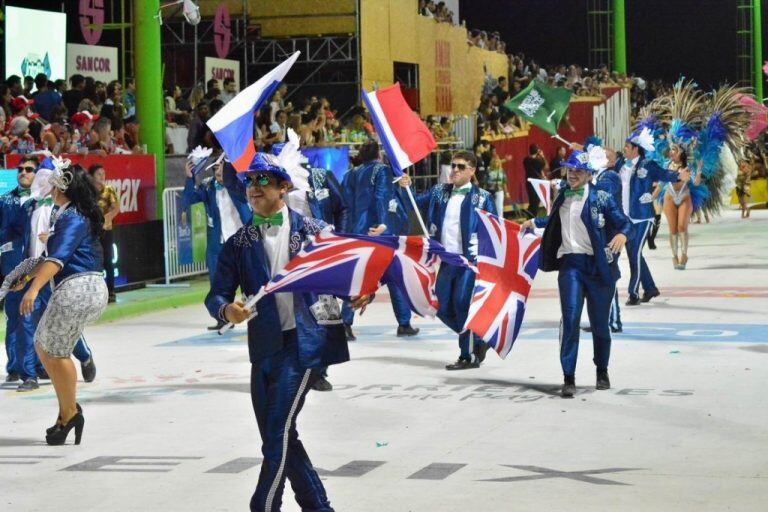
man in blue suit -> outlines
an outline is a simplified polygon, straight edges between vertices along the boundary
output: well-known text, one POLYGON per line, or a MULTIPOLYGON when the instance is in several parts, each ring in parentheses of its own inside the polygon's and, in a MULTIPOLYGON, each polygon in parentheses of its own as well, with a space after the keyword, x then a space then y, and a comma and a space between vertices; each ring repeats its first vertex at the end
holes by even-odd
MULTIPOLYGON (((310 189, 307 191, 295 189, 290 191, 285 197, 285 201, 289 208, 304 216, 320 220, 340 231, 346 226, 348 211, 342 188, 331 170, 311 167, 307 164, 300 164, 308 173, 308 181, 310 189)), ((323 368, 318 377, 311 388, 318 391, 333 391, 333 386, 327 379, 327 370, 323 368)), ((285 142, 271 146, 271 151, 274 156, 278 156, 286 146, 285 142)), ((349 341, 354 341, 353 335, 349 341)), ((351 326, 348 332, 351 333, 351 326)))
MULTIPOLYGON (((459 151, 452 156, 450 183, 437 185, 417 197, 417 203, 423 214, 430 236, 442 244, 448 251, 465 256, 470 261, 477 261, 477 232, 478 218, 475 207, 497 215, 493 195, 472 183, 477 167, 477 157, 473 152, 459 151)), ((475 274, 468 268, 442 264, 438 273, 435 292, 439 301, 438 318, 459 335, 459 356, 456 362, 446 365, 446 370, 461 370, 478 368, 484 359, 489 346, 482 340, 476 339, 470 331, 462 332, 473 294, 475 274)), ((404 178, 400 186, 410 186, 410 179, 404 178)))
MULTIPOLYGON (((370 141, 361 146, 358 155, 363 163, 345 174, 343 181, 343 187, 349 212, 344 232, 353 234, 374 235, 392 235, 401 236, 408 235, 410 231, 409 218, 397 186, 393 182, 394 177, 391 167, 381 162, 378 142, 370 141)), ((409 337, 418 334, 419 329, 411 326, 411 311, 407 301, 402 292, 397 287, 388 287, 391 301, 398 324, 397 337, 409 337)), ((351 327, 354 315, 351 309, 346 304, 343 309, 343 318, 349 340, 355 340, 351 327)))
MULTIPOLYGON (((261 437, 264 460, 250 505, 251 511, 268 512, 279 511, 286 477, 290 480, 296 499, 302 510, 333 512, 324 488, 299 438, 296 425, 308 391, 320 368, 347 361, 349 354, 338 303, 334 297, 288 292, 266 295, 255 307, 258 315, 248 322, 248 343, 251 366, 251 398, 261 437)), ((283 198, 291 185, 290 176, 276 165, 272 155, 257 153, 246 175, 248 200, 254 211, 253 219, 226 241, 220 253, 211 289, 205 301, 210 314, 223 322, 241 323, 252 314, 234 295, 239 287, 246 296, 254 294, 300 250, 310 236, 327 227, 324 222, 300 215, 286 207, 283 198)), ((366 299, 353 300, 353 306, 360 307, 366 299)))
MULTIPOLYGON (((39 249, 37 254, 31 254, 32 240, 47 231, 50 206, 46 208, 48 199, 38 200, 27 199, 31 192, 30 188, 39 166, 37 158, 33 156, 25 156, 19 161, 17 178, 18 186, 0 198, 0 253, 0 269, 4 275, 10 274, 25 258, 40 256, 44 249, 39 249), (32 221, 35 215, 42 215, 39 226, 32 221)), ((30 391, 39 388, 38 378, 48 379, 48 376, 38 358, 34 348, 34 333, 52 292, 51 287, 44 287, 36 300, 34 312, 27 316, 21 315, 19 311, 21 300, 26 290, 8 292, 4 304, 7 320, 5 345, 8 358, 6 383, 21 380, 18 391, 30 391)), ((81 363, 81 371, 85 382, 92 382, 96 375, 96 369, 91 350, 82 336, 76 344, 73 354, 81 363)), ((44 240, 40 240, 40 244, 44 244, 44 240)))
POLYGON ((546 227, 542 241, 539 268, 544 271, 559 270, 558 281, 561 304, 560 356, 564 379, 561 395, 565 398, 572 398, 575 392, 575 375, 579 338, 579 323, 585 299, 593 337, 594 361, 597 370, 596 389, 610 389, 608 369, 611 341, 609 314, 616 283, 620 273, 615 255, 624 247, 632 228, 631 222, 623 213, 610 193, 589 184, 593 172, 599 169, 585 152, 574 150, 566 162, 567 183, 554 202, 550 216, 526 221, 522 227, 546 227))
MULTIPOLYGON (((192 163, 188 161, 186 165, 186 182, 182 197, 184 208, 188 208, 193 204, 203 202, 207 218, 207 234, 206 263, 209 274, 209 280, 213 285, 213 278, 219 254, 223 245, 236 231, 250 220, 251 212, 243 187, 234 176, 234 170, 229 168, 225 171, 224 166, 232 167, 229 163, 220 162, 214 168, 214 176, 203 180, 200 184, 196 184, 192 163)), ((208 328, 210 330, 218 330, 224 325, 220 322, 208 328)))
POLYGON ((629 307, 638 305, 660 295, 646 262, 642 254, 648 235, 653 226, 655 214, 653 206, 653 188, 655 182, 674 182, 690 178, 690 172, 685 170, 678 173, 663 168, 655 162, 645 158, 646 153, 654 150, 653 136, 647 126, 635 131, 627 140, 624 147, 624 162, 618 170, 622 187, 622 200, 621 205, 624 212, 631 220, 634 225, 634 229, 627 243, 627 253, 630 265, 629 298, 626 303, 629 307), (642 299, 639 293, 641 283, 643 290, 642 299))

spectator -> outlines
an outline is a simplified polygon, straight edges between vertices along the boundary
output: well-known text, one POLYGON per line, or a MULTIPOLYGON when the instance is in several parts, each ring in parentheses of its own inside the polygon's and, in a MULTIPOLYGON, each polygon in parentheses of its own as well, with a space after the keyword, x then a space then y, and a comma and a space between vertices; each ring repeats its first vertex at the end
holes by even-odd
POLYGON ((35 106, 35 111, 44 119, 50 121, 52 118, 52 114, 53 108, 61 103, 61 98, 57 92, 48 88, 48 78, 45 74, 41 73, 35 77, 35 83, 37 90, 34 96, 35 106))
POLYGON ((125 123, 137 123, 136 112, 136 99, 135 95, 136 87, 134 78, 127 78, 125 82, 125 91, 123 95, 122 101, 124 113, 122 118, 125 123))
POLYGON ((32 76, 28 75, 24 77, 24 85, 22 94, 27 97, 31 97, 32 95, 32 88, 33 90, 35 84, 32 76))
POLYGON ((548 167, 541 149, 535 144, 529 145, 529 155, 524 159, 523 164, 526 175, 526 189, 528 197, 528 211, 531 218, 537 217, 540 204, 540 201, 535 189, 528 179, 547 179, 546 174, 548 167))
POLYGON ((88 147, 89 152, 105 155, 114 153, 114 148, 112 143, 111 124, 110 118, 106 117, 100 117, 93 125, 90 136, 88 147))
POLYGON ((506 77, 502 76, 498 76, 498 85, 493 89, 493 93, 497 99, 497 104, 502 105, 506 100, 509 96, 509 86, 506 77))
POLYGON ((25 96, 21 95, 12 99, 10 104, 11 108, 11 112, 12 116, 22 116, 31 119, 38 117, 37 115, 30 112, 30 107, 34 104, 34 100, 28 100, 25 96))
POLYGON ((220 97, 221 95, 221 90, 218 88, 214 87, 214 88, 208 90, 205 95, 205 100, 209 102, 209 103, 215 100, 221 101, 220 97))
POLYGON ((220 88, 219 81, 214 78, 210 78, 206 83, 206 94, 210 94, 214 89, 218 90, 220 94, 220 88))
POLYGON ((125 124, 119 120, 114 120, 112 123, 112 144, 115 153, 125 154, 132 153, 140 153, 142 152, 140 148, 137 144, 138 141, 128 132, 126 130, 125 124))
POLYGON ((66 80, 62 79, 57 79, 54 83, 54 87, 57 92, 58 92, 60 96, 64 96, 63 95, 67 88, 67 84, 66 80))
POLYGON ((220 98, 225 104, 232 100, 237 94, 235 79, 228 77, 224 79, 223 84, 224 89, 220 96, 220 98))
POLYGON ((436 9, 436 5, 434 0, 427 0, 425 6, 421 9, 421 14, 429 18, 435 18, 436 9))
POLYGON ((10 107, 10 104, 12 97, 10 89, 6 83, 0 83, 0 133, 3 133, 6 126, 12 115, 10 107))
POLYGON ((67 108, 69 117, 73 116, 75 113, 79 112, 78 108, 84 96, 85 81, 85 77, 79 74, 75 74, 70 77, 70 88, 63 93, 62 98, 63 102, 67 108))
POLYGON ((102 117, 107 117, 111 119, 123 119, 124 115, 124 108, 122 102, 122 86, 120 82, 115 80, 109 82, 106 88, 106 92, 107 98, 101 110, 100 115, 102 117))
POLYGON ((11 120, 9 128, 9 153, 26 154, 33 153, 36 149, 34 139, 30 133, 30 120, 23 116, 18 116, 11 120))
POLYGON ((105 169, 101 164, 94 164, 88 169, 88 173, 90 180, 98 194, 98 205, 102 212, 104 220, 102 235, 99 238, 103 253, 103 269, 106 275, 106 281, 108 292, 108 302, 112 303, 116 302, 114 277, 115 271, 114 267, 113 246, 114 240, 112 231, 114 218, 120 213, 120 206, 117 193, 113 187, 107 183, 105 169))
POLYGON ((269 144, 279 143, 287 142, 287 130, 288 114, 283 110, 278 110, 275 117, 275 121, 269 126, 269 144))
POLYGON ((199 104, 204 101, 205 97, 205 93, 202 86, 198 84, 191 89, 188 99, 189 107, 188 111, 192 111, 196 110, 199 104))
POLYGON ((12 97, 16 97, 17 96, 22 95, 23 91, 21 78, 17 75, 12 75, 6 79, 6 85, 9 87, 12 97))
POLYGON ((209 147, 205 139, 207 129, 205 123, 210 117, 210 112, 208 103, 204 101, 198 104, 196 109, 190 120, 189 133, 188 132, 187 145, 188 145, 187 152, 191 152, 197 145, 209 147))
POLYGON ((567 147, 561 146, 557 148, 555 155, 552 159, 549 166, 550 170, 550 178, 554 179, 561 178, 566 178, 565 173, 564 162, 566 161, 567 147))

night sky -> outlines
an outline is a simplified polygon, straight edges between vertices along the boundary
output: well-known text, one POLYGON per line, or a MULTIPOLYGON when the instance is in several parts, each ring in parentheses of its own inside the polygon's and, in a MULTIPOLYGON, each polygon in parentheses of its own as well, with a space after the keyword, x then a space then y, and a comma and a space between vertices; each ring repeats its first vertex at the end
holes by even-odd
MULTIPOLYGON (((737 73, 736 0, 626 0, 627 54, 628 70, 649 78, 661 78, 672 82, 682 75, 693 78, 703 85, 712 86, 725 81, 735 82, 737 73)), ((569 63, 588 64, 587 15, 588 0, 460 0, 460 17, 467 20, 467 26, 500 32, 509 50, 520 51, 544 64, 569 63)), ((768 20, 768 2, 763 2, 763 21, 768 20)))

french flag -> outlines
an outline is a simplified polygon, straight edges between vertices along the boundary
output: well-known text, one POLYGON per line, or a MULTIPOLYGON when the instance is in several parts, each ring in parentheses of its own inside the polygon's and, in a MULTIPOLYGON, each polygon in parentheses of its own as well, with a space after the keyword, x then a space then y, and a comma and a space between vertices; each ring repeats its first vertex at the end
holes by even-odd
POLYGON ((213 132, 227 157, 238 172, 243 172, 247 170, 256 152, 253 137, 254 112, 262 106, 272 95, 300 55, 298 51, 256 82, 243 90, 207 121, 207 125, 213 132))
POLYGON ((363 91, 363 99, 372 117, 375 128, 384 147, 395 175, 399 176, 403 174, 403 170, 424 158, 438 146, 428 128, 415 112, 413 112, 403 97, 399 82, 391 86, 371 92, 363 91))

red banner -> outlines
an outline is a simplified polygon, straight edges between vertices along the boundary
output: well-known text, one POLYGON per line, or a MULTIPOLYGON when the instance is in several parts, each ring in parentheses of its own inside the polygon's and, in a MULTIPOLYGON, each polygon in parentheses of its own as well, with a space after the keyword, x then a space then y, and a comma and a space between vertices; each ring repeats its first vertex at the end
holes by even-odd
MULTIPOLYGON (((156 205, 156 190, 155 159, 154 155, 105 155, 62 155, 87 169, 92 165, 97 163, 103 165, 106 173, 108 184, 115 188, 120 202, 121 212, 114 220, 114 225, 146 222, 157 218, 156 205)), ((10 154, 6 156, 6 167, 12 169, 17 166, 22 155, 10 154)))

